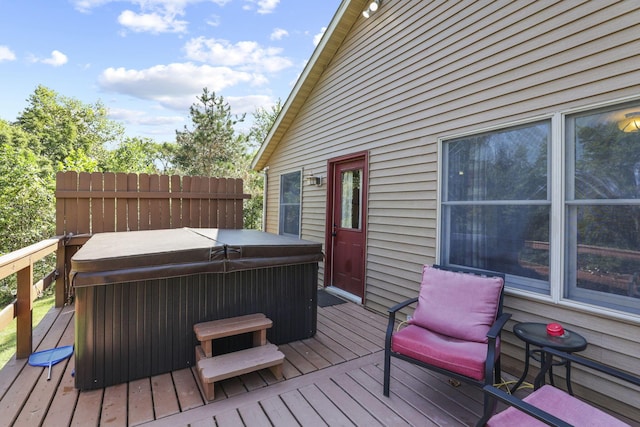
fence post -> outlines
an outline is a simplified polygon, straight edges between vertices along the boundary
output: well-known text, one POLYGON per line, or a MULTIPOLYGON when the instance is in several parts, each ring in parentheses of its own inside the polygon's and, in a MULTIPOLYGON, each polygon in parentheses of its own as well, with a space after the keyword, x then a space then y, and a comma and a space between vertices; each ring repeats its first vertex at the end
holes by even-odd
POLYGON ((32 351, 32 298, 33 268, 33 263, 29 261, 29 264, 17 272, 17 298, 16 309, 17 313, 16 358, 19 359, 29 357, 32 351))
POLYGON ((56 269, 57 273, 56 277, 55 302, 55 307, 63 307, 65 303, 65 299, 67 286, 71 286, 67 282, 67 278, 65 266, 66 255, 65 246, 65 238, 61 238, 59 242, 56 254, 56 269))

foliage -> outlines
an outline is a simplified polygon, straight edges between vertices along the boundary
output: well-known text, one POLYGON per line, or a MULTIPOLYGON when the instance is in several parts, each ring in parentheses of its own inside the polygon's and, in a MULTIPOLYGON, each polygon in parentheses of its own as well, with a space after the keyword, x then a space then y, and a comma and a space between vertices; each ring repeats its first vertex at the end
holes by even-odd
POLYGON ((154 174, 159 172, 156 162, 160 160, 163 154, 163 149, 161 145, 148 138, 128 138, 116 148, 108 153, 103 166, 103 170, 111 172, 142 173, 154 174))
MULTIPOLYGON (((11 252, 52 236, 54 232, 55 219, 54 198, 54 186, 53 173, 46 162, 40 162, 37 156, 29 149, 4 142, 0 144, 0 212, 0 255, 11 252)), ((13 299, 16 277, 13 275, 0 281, 0 308, 4 306, 13 299)))
MULTIPOLYGON (((252 198, 245 201, 244 208, 244 220, 245 228, 262 229, 262 217, 264 197, 264 179, 261 173, 251 170, 250 164, 255 153, 244 155, 244 163, 243 168, 245 172, 243 177, 245 187, 252 198)), ((280 99, 276 104, 269 109, 259 108, 253 113, 254 121, 248 133, 247 138, 248 146, 256 150, 266 138, 269 132, 282 108, 280 99)))
POLYGON ((65 159, 72 156, 77 159, 86 156, 95 159, 99 159, 104 156, 106 143, 118 142, 121 138, 124 131, 121 125, 108 119, 106 107, 99 101, 94 104, 85 104, 76 99, 62 96, 50 89, 40 85, 27 100, 29 104, 17 119, 17 124, 26 132, 34 136, 39 145, 30 147, 37 154, 47 158, 62 169, 65 164, 65 159))
POLYGON ((263 143, 276 120, 282 108, 281 100, 279 98, 276 103, 269 109, 261 107, 256 110, 253 114, 254 120, 253 124, 248 133, 247 138, 250 147, 256 150, 263 143))
POLYGON ((190 130, 185 126, 183 131, 176 131, 176 149, 174 155, 174 165, 180 174, 211 177, 218 176, 238 175, 238 166, 235 162, 244 150, 244 136, 235 134, 234 125, 244 120, 244 115, 240 117, 231 115, 230 108, 222 96, 218 97, 205 87, 201 96, 197 98, 200 103, 194 103, 190 108, 190 118, 194 129, 190 130))
POLYGON ((45 238, 51 237, 53 233, 54 215, 54 183, 53 174, 50 168, 46 168, 29 148, 16 147, 4 142, 1 146, 2 154, 0 158, 0 251, 6 253, 29 245, 45 238))

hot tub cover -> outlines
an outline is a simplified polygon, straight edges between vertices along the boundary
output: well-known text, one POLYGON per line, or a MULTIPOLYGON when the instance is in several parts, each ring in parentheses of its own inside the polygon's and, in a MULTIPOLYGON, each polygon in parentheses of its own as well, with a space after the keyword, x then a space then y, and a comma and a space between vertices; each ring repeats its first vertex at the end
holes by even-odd
POLYGON ((252 230, 207 229, 182 228, 176 229, 100 233, 93 235, 85 245, 72 257, 70 276, 74 287, 102 285, 126 282, 184 276, 193 274, 237 271, 269 266, 280 266, 322 261, 321 244, 314 242, 252 230))

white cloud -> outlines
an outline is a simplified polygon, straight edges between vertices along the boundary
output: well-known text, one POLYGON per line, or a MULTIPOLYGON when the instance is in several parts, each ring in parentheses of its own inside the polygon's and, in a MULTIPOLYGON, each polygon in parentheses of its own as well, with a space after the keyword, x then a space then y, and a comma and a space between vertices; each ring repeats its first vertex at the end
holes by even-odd
MULTIPOLYGON (((269 14, 273 12, 281 0, 246 0, 248 3, 257 5, 257 13, 262 14, 269 14)), ((248 10, 253 9, 253 6, 247 4, 244 8, 248 10)))
POLYGON ((238 115, 246 113, 247 117, 261 107, 264 108, 270 108, 275 103, 271 97, 264 95, 251 95, 242 97, 232 96, 223 98, 230 104, 232 113, 238 115))
POLYGON ((33 56, 30 57, 30 61, 33 62, 42 63, 57 67, 61 66, 67 63, 68 59, 66 55, 61 52, 57 50, 52 50, 50 58, 40 58, 33 56))
POLYGON ((211 17, 207 20, 206 21, 207 25, 214 27, 218 27, 219 26, 221 21, 220 16, 216 15, 211 15, 211 17))
POLYGON ((130 10, 125 10, 118 16, 118 22, 123 26, 135 32, 148 32, 156 34, 169 32, 174 33, 181 33, 186 32, 188 22, 177 19, 175 14, 165 13, 166 14, 150 13, 136 13, 130 10))
POLYGON ((75 7, 79 12, 88 13, 93 9, 112 2, 128 3, 129 5, 136 6, 138 10, 134 10, 126 9, 119 14, 118 21, 121 25, 130 30, 136 32, 150 32, 155 34, 168 32, 177 33, 186 32, 188 22, 176 18, 185 15, 185 10, 189 5, 208 1, 223 6, 231 0, 72 0, 75 7))
POLYGON ((92 9, 100 6, 104 4, 108 3, 113 0, 76 0, 72 2, 77 10, 81 12, 86 13, 92 9))
POLYGON ((271 41, 272 40, 280 40, 290 34, 285 29, 277 28, 275 29, 274 29, 270 36, 271 41))
POLYGON ((320 33, 316 34, 313 39, 314 46, 317 46, 319 43, 325 32, 327 28, 328 27, 322 27, 320 33))
POLYGON ((16 57, 14 53, 9 47, 2 45, 0 45, 0 62, 7 61, 12 61, 16 59, 16 57))
POLYGON ((184 117, 180 116, 151 116, 148 112, 144 111, 125 109, 113 108, 109 108, 108 115, 110 119, 121 121, 127 124, 134 125, 152 126, 179 125, 184 124, 184 117))
POLYGON ((239 84, 256 85, 264 84, 265 78, 259 74, 255 74, 233 70, 227 67, 214 67, 207 65, 197 65, 190 63, 175 63, 167 65, 159 65, 147 69, 139 70, 120 68, 109 68, 103 71, 99 78, 98 83, 103 90, 124 94, 140 99, 153 100, 168 108, 179 110, 188 109, 205 87, 217 93, 239 84))
POLYGON ((189 5, 207 1, 223 6, 233 0, 70 0, 77 10, 84 12, 88 12, 92 9, 97 8, 106 4, 118 2, 121 3, 127 3, 139 6, 143 10, 157 10, 178 11, 182 11, 189 5))
POLYGON ((184 48, 188 59, 219 66, 237 67, 244 71, 263 72, 277 72, 290 67, 293 65, 292 61, 288 58, 279 55, 283 50, 279 48, 263 48, 257 42, 247 41, 242 41, 232 44, 226 40, 218 39, 209 39, 202 37, 198 37, 187 42, 184 48))

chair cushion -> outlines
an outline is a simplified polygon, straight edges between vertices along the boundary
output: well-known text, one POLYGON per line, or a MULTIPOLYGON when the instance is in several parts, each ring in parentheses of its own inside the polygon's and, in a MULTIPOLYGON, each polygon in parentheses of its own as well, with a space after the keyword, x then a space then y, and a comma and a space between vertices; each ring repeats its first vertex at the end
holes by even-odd
MULTIPOLYGON (((602 427, 627 426, 629 425, 561 390, 549 385, 545 385, 523 399, 523 400, 573 425, 583 427, 602 427)), ((509 408, 493 416, 486 425, 491 427, 508 426, 546 426, 546 425, 525 413, 513 407, 509 408)))
MULTIPOLYGON (((440 368, 455 372, 480 381, 484 379, 484 366, 487 355, 487 344, 473 341, 465 341, 438 334, 416 325, 410 325, 393 334, 391 348, 393 352, 402 354, 440 368)), ((500 354, 500 349, 499 341, 497 341, 496 357, 500 354)))
POLYGON ((486 334, 495 320, 499 304, 500 293, 503 286, 503 280, 499 277, 483 277, 471 274, 442 270, 425 265, 423 269, 423 275, 418 304, 414 313, 411 323, 451 337, 478 342, 487 342, 486 334))

